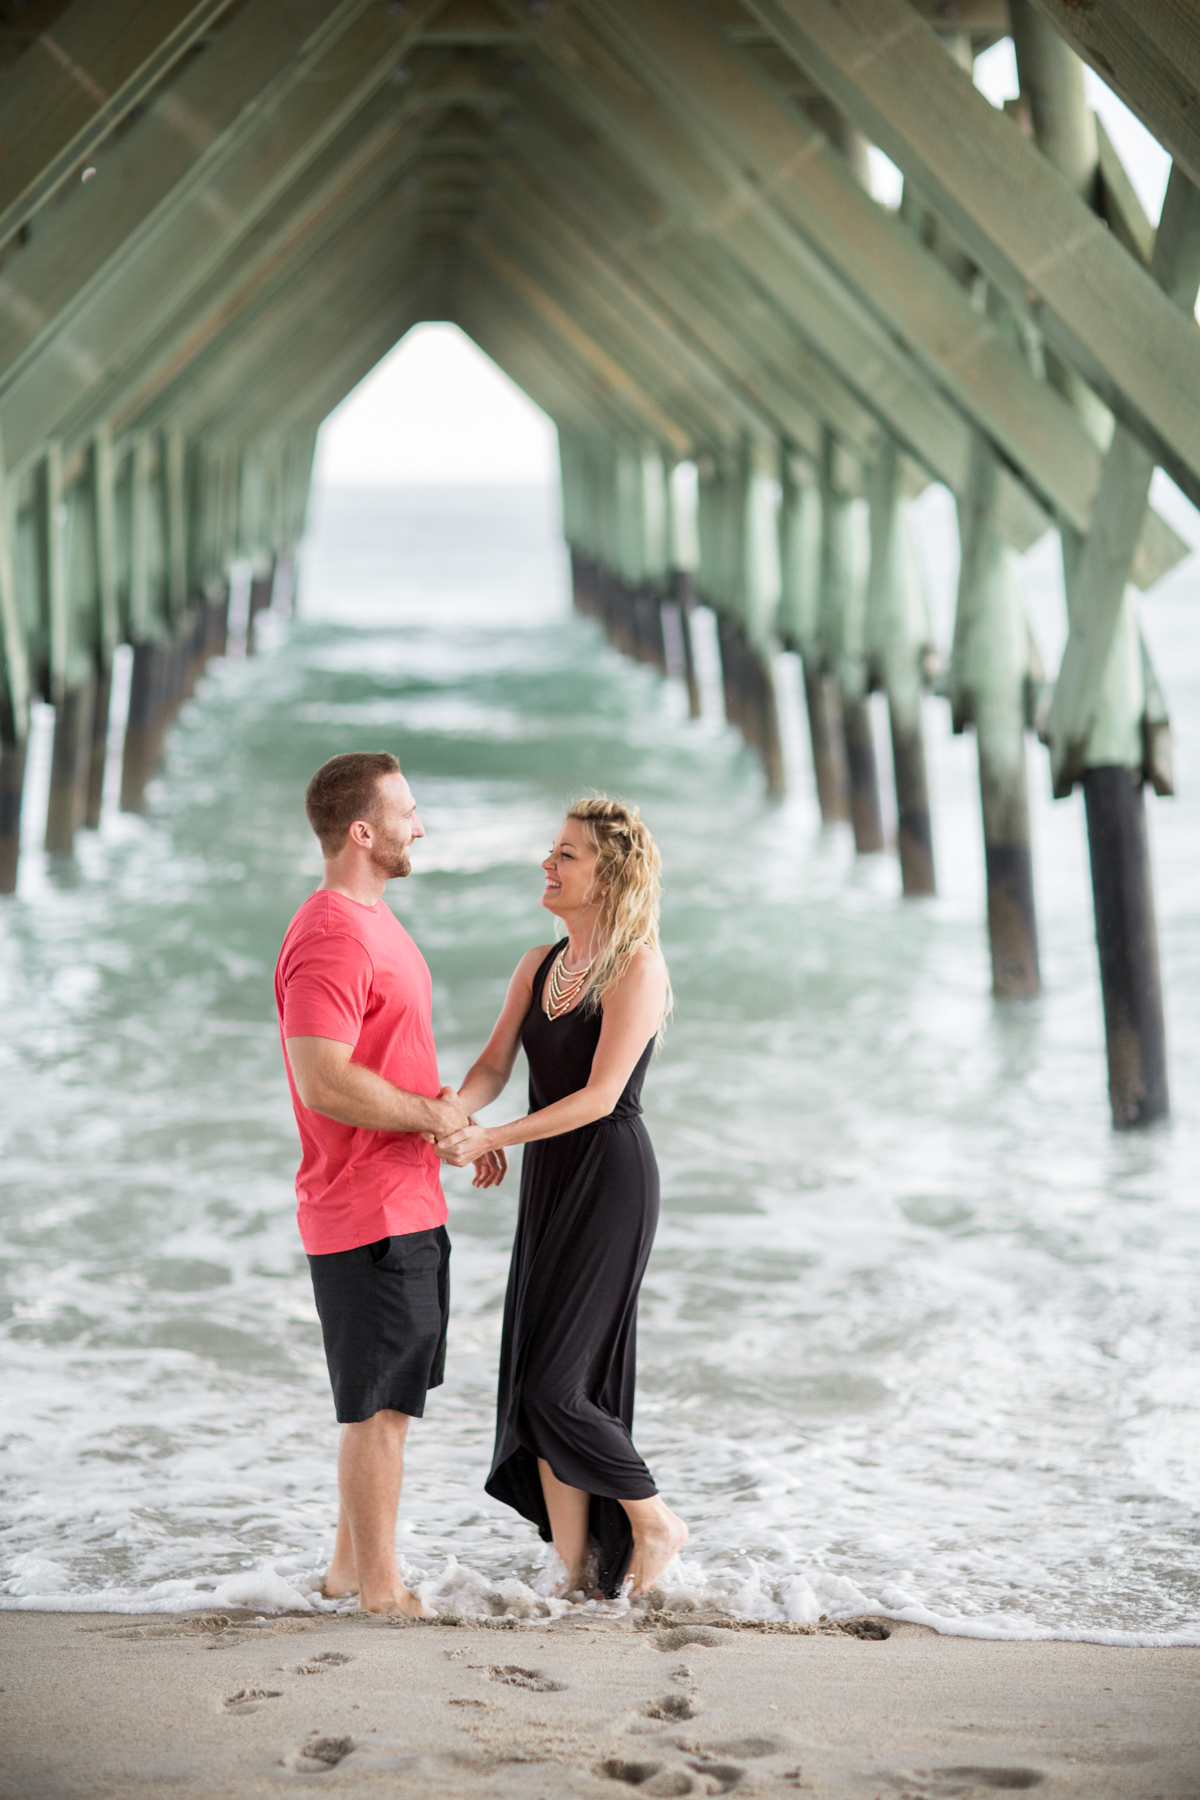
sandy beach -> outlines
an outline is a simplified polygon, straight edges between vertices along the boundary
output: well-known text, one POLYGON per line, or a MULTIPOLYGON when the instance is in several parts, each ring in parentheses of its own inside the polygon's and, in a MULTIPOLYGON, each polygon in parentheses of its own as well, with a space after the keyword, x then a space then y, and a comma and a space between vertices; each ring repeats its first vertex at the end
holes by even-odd
POLYGON ((1130 1800, 1193 1800, 1200 1792, 1200 1648, 1108 1648, 1067 1642, 1001 1643, 947 1638, 913 1626, 754 1630, 681 1616, 409 1626, 354 1616, 256 1618, 231 1614, 184 1618, 8 1613, 0 1617, 0 1680, 4 1746, 0 1794, 26 1800, 81 1796, 274 1796, 287 1787, 322 1787, 341 1795, 427 1795, 552 1800, 561 1795, 783 1793, 918 1800, 1019 1790, 1130 1800))

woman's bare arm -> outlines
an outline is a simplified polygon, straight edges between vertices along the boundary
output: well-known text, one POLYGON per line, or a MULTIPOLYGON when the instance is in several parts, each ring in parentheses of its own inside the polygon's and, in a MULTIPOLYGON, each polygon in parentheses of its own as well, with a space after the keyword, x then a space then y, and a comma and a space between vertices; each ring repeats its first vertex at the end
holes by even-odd
POLYGON ((551 946, 543 945, 529 951, 522 958, 510 981, 503 1008, 485 1048, 468 1073, 458 1092, 465 1112, 470 1115, 486 1106, 502 1092, 512 1073, 523 1024, 532 1004, 532 986, 534 975, 551 946))
MULTIPOLYGON (((648 1043, 659 1027, 666 998, 666 970, 661 958, 653 950, 640 949, 620 983, 605 997, 600 1035, 586 1086, 537 1112, 494 1128, 469 1125, 438 1141, 438 1151, 445 1161, 461 1168, 491 1150, 557 1136, 607 1116, 612 1111, 648 1043)), ((467 1105, 467 1082, 459 1093, 470 1112, 479 1104, 473 1092, 467 1105)))

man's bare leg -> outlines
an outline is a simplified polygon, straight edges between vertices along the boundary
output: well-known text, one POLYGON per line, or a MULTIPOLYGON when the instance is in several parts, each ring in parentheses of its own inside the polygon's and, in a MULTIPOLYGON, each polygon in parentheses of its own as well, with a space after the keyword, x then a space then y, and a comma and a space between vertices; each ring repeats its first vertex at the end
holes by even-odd
POLYGON ((567 1572, 559 1587, 559 1592, 563 1597, 582 1588, 585 1581, 589 1548, 589 1532, 588 1528, 590 1496, 587 1492, 567 1485, 556 1477, 545 1459, 538 1457, 538 1467, 555 1549, 567 1572))
POLYGON ((644 1595, 650 1593, 659 1577, 688 1539, 688 1528, 665 1504, 658 1496, 643 1500, 624 1500, 620 1502, 630 1520, 634 1538, 634 1547, 626 1579, 632 1595, 644 1595))
POLYGON ((359 1594, 359 1585, 349 1521, 344 1505, 340 1505, 334 1551, 321 1588, 324 1597, 335 1599, 359 1594))
POLYGON ((428 1616, 425 1608, 401 1580, 395 1553, 395 1528, 403 1476, 403 1449, 410 1416, 385 1408, 368 1420, 343 1426, 338 1465, 339 1486, 352 1552, 352 1565, 356 1572, 361 1610, 376 1613, 399 1613, 411 1616, 428 1616))

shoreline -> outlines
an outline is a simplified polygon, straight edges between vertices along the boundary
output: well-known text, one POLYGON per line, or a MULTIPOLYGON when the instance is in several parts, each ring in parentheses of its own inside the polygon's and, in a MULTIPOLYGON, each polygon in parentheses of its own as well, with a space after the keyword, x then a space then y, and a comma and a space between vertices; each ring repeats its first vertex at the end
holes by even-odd
POLYGON ((1200 1790, 1200 1648, 1131 1649, 1055 1641, 1016 1642, 948 1637, 921 1626, 869 1619, 794 1626, 663 1611, 604 1618, 395 1621, 358 1614, 290 1614, 269 1618, 227 1609, 206 1614, 90 1615, 6 1610, 0 1620, 0 1702, 5 1720, 0 1795, 10 1798, 278 1796, 281 1783, 327 1785, 344 1795, 437 1796, 452 1800, 558 1800, 558 1796, 808 1793, 833 1800, 985 1795, 1004 1788, 1124 1800, 1192 1800, 1200 1790))
MULTIPOLYGON (((812 1635, 849 1629, 854 1636, 861 1619, 878 1620, 895 1631, 908 1626, 945 1638, 992 1644, 1072 1644, 1129 1650, 1200 1649, 1200 1624, 1173 1631, 1132 1632, 1115 1629, 1076 1629, 1034 1625, 1014 1632, 992 1626, 988 1618, 965 1620, 939 1615, 918 1607, 896 1612, 882 1607, 854 1615, 821 1615, 818 1621, 796 1621, 740 1613, 683 1599, 673 1609, 669 1598, 660 1597, 658 1607, 648 1613, 640 1605, 627 1610, 607 1601, 594 1612, 575 1604, 561 1613, 538 1610, 490 1613, 439 1606, 434 1596, 435 1618, 417 1623, 490 1629, 528 1629, 575 1620, 584 1624, 631 1623, 631 1629, 647 1629, 637 1621, 669 1612, 674 1620, 715 1623, 727 1630, 789 1635, 812 1635)), ((318 1601, 315 1588, 309 1595, 313 1606, 302 1606, 303 1590, 292 1589, 293 1604, 278 1595, 253 1599, 222 1599, 222 1585, 243 1586, 243 1578, 237 1577, 188 1603, 139 1604, 134 1600, 113 1606, 110 1593, 34 1596, 0 1595, 0 1618, 9 1613, 84 1619, 100 1617, 187 1622, 218 1613, 241 1619, 271 1620, 287 1617, 333 1620, 359 1616, 354 1605, 336 1607, 318 1601)), ((529 1598, 541 1607, 546 1602, 533 1590, 529 1598)))

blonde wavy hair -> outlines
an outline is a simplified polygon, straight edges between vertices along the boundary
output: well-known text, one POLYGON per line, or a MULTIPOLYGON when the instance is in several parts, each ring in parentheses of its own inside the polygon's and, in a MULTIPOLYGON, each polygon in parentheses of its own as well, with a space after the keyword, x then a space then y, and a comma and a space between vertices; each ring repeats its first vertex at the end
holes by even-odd
MULTIPOLYGON (((597 928, 597 949, 583 1004, 593 1011, 624 976, 636 952, 645 946, 659 954, 659 916, 661 893, 661 859, 659 850, 637 807, 602 794, 575 800, 565 815, 582 823, 596 854, 595 878, 604 893, 597 928)), ((660 1038, 673 1003, 668 975, 666 1002, 657 1033, 660 1038)))

